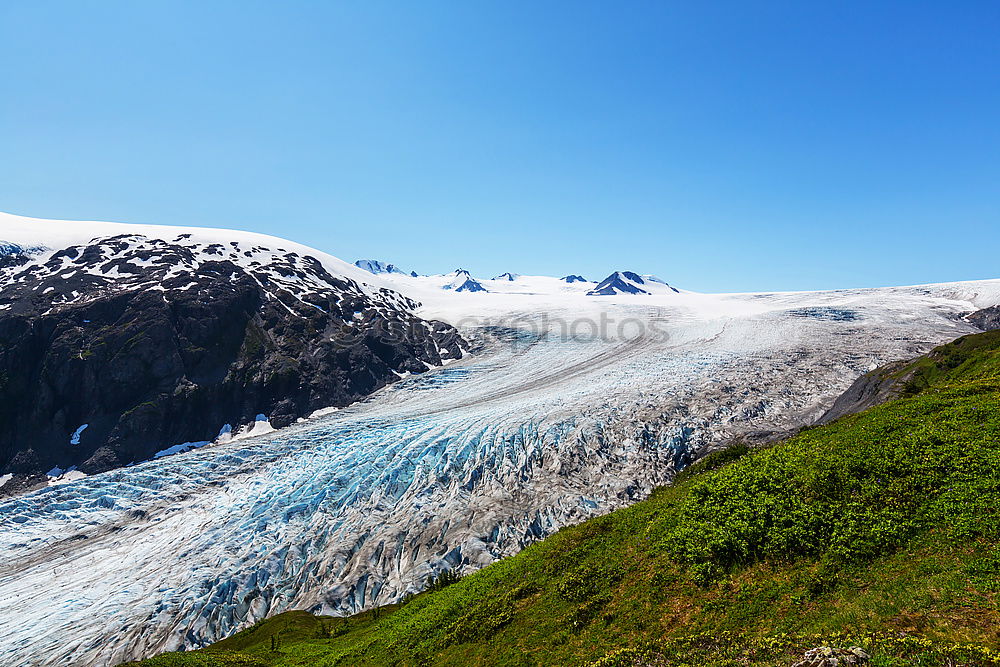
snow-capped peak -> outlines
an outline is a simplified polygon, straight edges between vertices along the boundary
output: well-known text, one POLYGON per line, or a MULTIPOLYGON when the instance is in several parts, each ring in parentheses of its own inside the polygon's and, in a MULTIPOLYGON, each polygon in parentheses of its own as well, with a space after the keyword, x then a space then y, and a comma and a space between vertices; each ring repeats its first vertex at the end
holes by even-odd
POLYGON ((650 275, 642 275, 629 271, 616 271, 606 278, 587 294, 591 296, 606 296, 626 294, 649 294, 671 292, 679 293, 679 291, 657 277, 650 275))
POLYGON ((519 276, 519 274, 509 273, 511 272, 506 272, 494 277, 493 280, 515 281, 519 276))
MULTIPOLYGON (((162 242, 194 248, 218 248, 228 259, 242 266, 253 267, 274 262, 287 262, 289 255, 314 258, 331 274, 371 286, 375 292, 382 288, 394 289, 393 285, 360 268, 331 255, 299 243, 264 234, 227 229, 122 223, 98 221, 73 221, 38 219, 0 212, 0 239, 10 245, 16 245, 31 251, 33 261, 44 262, 53 254, 68 247, 89 245, 92 240, 119 236, 142 237, 154 243, 162 242)), ((207 259, 221 259, 217 253, 208 255, 207 259)))
POLYGON ((354 265, 373 274, 394 274, 410 275, 412 278, 417 276, 416 272, 407 272, 400 269, 395 265, 390 263, 386 263, 379 260, 365 259, 360 259, 354 262, 354 265))
POLYGON ((570 274, 561 278, 560 280, 567 283, 571 284, 577 282, 588 282, 585 278, 579 275, 574 274, 570 274))
POLYGON ((452 279, 442 287, 443 289, 450 290, 457 292, 483 292, 487 291, 479 281, 472 277, 467 270, 459 268, 450 275, 452 279))
POLYGON ((37 245, 33 246, 27 246, 10 242, 0 238, 0 257, 14 255, 30 256, 44 251, 49 248, 37 245))

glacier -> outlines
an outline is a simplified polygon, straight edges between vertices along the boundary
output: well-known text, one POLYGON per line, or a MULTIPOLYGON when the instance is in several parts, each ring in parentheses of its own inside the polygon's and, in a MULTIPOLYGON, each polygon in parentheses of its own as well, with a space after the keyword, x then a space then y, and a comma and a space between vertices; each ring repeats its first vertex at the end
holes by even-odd
POLYGON ((356 404, 265 435, 199 448, 47 488, 0 502, 0 624, 0 662, 6 665, 110 665, 167 650, 201 647, 288 608, 343 615, 397 600, 445 568, 469 572, 510 554, 563 526, 641 499, 690 461, 737 436, 766 440, 815 420, 859 374, 893 359, 910 357, 975 329, 962 315, 1000 300, 1000 280, 927 286, 820 292, 715 295, 677 294, 588 297, 581 293, 420 293, 420 315, 455 323, 476 349, 463 359, 402 379, 356 404))

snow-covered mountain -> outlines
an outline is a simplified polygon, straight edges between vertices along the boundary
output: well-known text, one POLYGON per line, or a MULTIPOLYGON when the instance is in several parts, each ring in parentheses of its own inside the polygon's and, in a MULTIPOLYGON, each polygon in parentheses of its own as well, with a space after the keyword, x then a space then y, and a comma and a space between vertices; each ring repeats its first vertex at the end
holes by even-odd
POLYGON ((669 285, 660 279, 650 275, 642 275, 629 271, 616 271, 603 280, 594 288, 587 292, 589 296, 614 296, 626 294, 634 295, 645 294, 679 293, 679 290, 669 285))
POLYGON ((372 272, 399 286, 404 291, 421 291, 440 289, 458 292, 476 292, 488 294, 540 294, 555 295, 580 292, 592 296, 648 295, 653 294, 676 293, 681 292, 653 275, 642 275, 629 271, 615 271, 596 286, 579 275, 571 274, 558 279, 550 276, 529 276, 508 272, 503 273, 491 279, 478 279, 465 269, 459 269, 448 274, 427 276, 408 275, 392 266, 372 260, 358 260, 355 264, 372 272))
POLYGON ((0 240, 0 266, 5 265, 7 257, 12 257, 16 259, 21 257, 35 255, 45 250, 44 246, 26 246, 14 243, 8 241, 0 240))
POLYGON ((412 312, 420 305, 352 266, 323 253, 273 237, 220 230, 48 221, 1 215, 0 220, 0 336, 0 475, 13 474, 0 493, 37 484, 70 470, 91 474, 253 429, 284 426, 320 408, 346 405, 406 375, 461 357, 460 340, 451 326, 418 318, 412 312))
MULTIPOLYGON (((909 358, 976 328, 965 314, 1000 302, 1000 281, 821 292, 708 295, 674 290, 643 275, 641 283, 622 272, 622 281, 647 292, 589 296, 595 285, 542 276, 479 281, 487 292, 465 293, 443 287, 459 276, 409 276, 336 273, 330 260, 314 255, 331 278, 354 284, 391 327, 392 313, 376 299, 388 285, 418 306, 411 311, 420 323, 439 321, 457 326, 471 353, 430 370, 396 370, 401 379, 340 410, 253 438, 234 440, 97 474, 0 503, 0 625, 0 663, 107 666, 162 650, 203 645, 277 612, 294 608, 342 614, 397 600, 446 568, 464 572, 482 567, 565 525, 625 505, 671 479, 678 468, 736 437, 760 442, 819 418, 858 375, 892 359, 909 358)), ((224 274, 262 287, 258 298, 272 303, 275 318, 257 326, 274 332, 317 325, 303 314, 320 308, 340 312, 351 285, 320 303, 302 289, 279 289, 283 271, 304 269, 285 253, 307 254, 283 243, 273 264, 238 240, 231 262, 247 274, 224 274), (297 315, 277 317, 285 305, 297 315)), ((99 261, 89 269, 111 291, 128 266, 99 261)), ((60 437, 86 444, 89 432, 74 417, 64 421, 60 437)), ((194 288, 146 292, 175 304, 194 288)), ((88 331, 84 322, 65 319, 45 331, 88 331)), ((375 360, 348 354, 349 376, 375 360)), ((80 348, 69 346, 66 364, 82 362, 80 348)), ((120 350, 140 331, 130 328, 115 343, 120 350)), ((101 354, 100 337, 87 338, 91 356, 101 354)), ((32 257, 20 270, 51 261, 32 257)), ((327 278, 306 273, 295 284, 327 278)), ((15 326, 0 317, 0 336, 15 326)), ((421 340, 432 347, 439 339, 429 332, 421 340)), ((219 270, 206 258, 199 271, 219 270)), ((142 254, 127 261, 141 267, 142 254)))
POLYGON ((447 290, 451 290, 455 292, 482 292, 486 291, 482 284, 477 280, 473 278, 467 270, 459 268, 450 274, 446 274, 447 281, 442 287, 447 290))
POLYGON ((393 264, 384 262, 377 260, 365 259, 361 259, 354 262, 354 265, 373 274, 391 274, 393 273, 417 277, 417 273, 413 271, 407 272, 400 269, 393 264))

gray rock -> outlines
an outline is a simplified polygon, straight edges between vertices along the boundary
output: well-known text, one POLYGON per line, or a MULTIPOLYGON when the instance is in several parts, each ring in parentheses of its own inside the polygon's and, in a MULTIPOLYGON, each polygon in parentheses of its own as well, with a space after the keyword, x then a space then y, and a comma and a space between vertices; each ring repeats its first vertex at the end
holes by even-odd
POLYGON ((36 261, 29 257, 0 267, 0 474, 15 473, 20 481, 8 483, 0 495, 23 491, 27 480, 44 480, 42 472, 74 466, 89 475, 144 460, 173 445, 214 440, 226 423, 236 430, 264 414, 277 429, 319 408, 347 405, 397 380, 401 373, 418 373, 462 355, 462 340, 451 326, 412 315, 418 304, 388 289, 365 288, 346 277, 333 275, 314 257, 237 243, 198 244, 181 236, 173 242, 123 234, 68 248, 36 261))
POLYGON ((1000 329, 1000 305, 995 305, 990 307, 978 310, 966 316, 966 320, 985 331, 990 330, 1000 329))
POLYGON ((868 653, 859 647, 853 647, 845 649, 830 647, 818 647, 806 651, 802 660, 794 663, 792 667, 835 667, 859 665, 866 665, 871 661, 868 653))
POLYGON ((837 398, 833 406, 817 420, 816 424, 825 424, 847 415, 854 414, 898 397, 910 375, 897 376, 899 372, 913 361, 912 360, 891 362, 861 376, 842 394, 837 398))

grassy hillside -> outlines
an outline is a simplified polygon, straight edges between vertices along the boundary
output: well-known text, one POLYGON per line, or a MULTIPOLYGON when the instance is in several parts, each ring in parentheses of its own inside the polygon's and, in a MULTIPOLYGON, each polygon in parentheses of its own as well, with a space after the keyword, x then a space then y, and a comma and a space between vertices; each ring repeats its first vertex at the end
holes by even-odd
POLYGON ((277 616, 203 651, 164 655, 141 663, 147 667, 210 665, 652 665, 790 665, 805 649, 820 645, 861 646, 873 652, 873 665, 1000 665, 1000 331, 963 338, 915 362, 906 373, 904 398, 800 434, 762 451, 738 446, 708 457, 644 502, 561 531, 522 552, 439 590, 418 595, 405 603, 345 619, 318 618, 299 612, 277 616))

